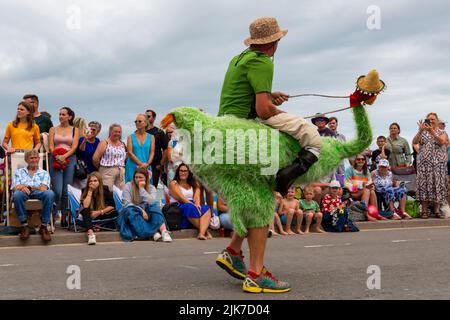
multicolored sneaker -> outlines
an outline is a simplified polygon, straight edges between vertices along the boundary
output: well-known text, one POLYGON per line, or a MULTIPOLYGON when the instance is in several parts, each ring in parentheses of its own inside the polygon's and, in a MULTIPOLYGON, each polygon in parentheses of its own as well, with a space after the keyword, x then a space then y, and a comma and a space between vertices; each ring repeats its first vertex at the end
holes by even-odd
POLYGON ((216 260, 217 265, 223 269, 229 274, 233 277, 240 280, 244 280, 247 273, 247 269, 243 259, 245 257, 241 254, 237 256, 233 255, 226 249, 219 254, 216 260))
POLYGON ((264 266, 260 275, 257 279, 253 279, 250 275, 247 275, 243 283, 243 291, 251 293, 282 293, 287 292, 291 290, 290 284, 288 282, 282 281, 273 276, 264 266))

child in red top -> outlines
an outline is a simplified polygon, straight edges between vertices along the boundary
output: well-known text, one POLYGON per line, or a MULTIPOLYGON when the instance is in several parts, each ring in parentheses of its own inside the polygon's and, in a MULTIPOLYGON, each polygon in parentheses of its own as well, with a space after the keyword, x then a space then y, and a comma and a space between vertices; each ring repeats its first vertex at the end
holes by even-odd
POLYGON ((337 209, 341 209, 345 208, 345 204, 341 201, 341 194, 342 192, 340 183, 335 180, 330 183, 329 190, 330 188, 330 194, 326 194, 324 198, 322 200, 322 210, 323 214, 329 214, 335 210, 337 209))

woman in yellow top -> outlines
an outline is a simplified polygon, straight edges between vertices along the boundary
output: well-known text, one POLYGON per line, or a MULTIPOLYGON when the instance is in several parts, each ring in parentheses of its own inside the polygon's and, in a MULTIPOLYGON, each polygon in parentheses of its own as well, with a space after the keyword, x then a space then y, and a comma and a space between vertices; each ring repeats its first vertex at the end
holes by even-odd
POLYGON ((23 101, 18 104, 16 119, 7 125, 2 145, 5 150, 10 154, 14 153, 17 149, 28 150, 34 149, 38 151, 41 145, 40 138, 40 131, 38 125, 35 124, 33 116, 33 109, 31 105, 23 101), (9 147, 9 143, 11 140, 11 147, 9 147))

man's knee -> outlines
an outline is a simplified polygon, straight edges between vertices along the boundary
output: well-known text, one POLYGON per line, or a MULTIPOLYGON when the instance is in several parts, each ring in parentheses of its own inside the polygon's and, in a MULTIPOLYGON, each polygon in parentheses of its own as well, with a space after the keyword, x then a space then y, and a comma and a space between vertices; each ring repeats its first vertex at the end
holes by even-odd
POLYGON ((47 190, 42 192, 42 201, 49 201, 53 202, 55 198, 55 193, 51 190, 47 190))
POLYGON ((13 195, 13 201, 16 202, 26 202, 24 201, 28 200, 29 196, 25 193, 21 191, 15 191, 13 195))

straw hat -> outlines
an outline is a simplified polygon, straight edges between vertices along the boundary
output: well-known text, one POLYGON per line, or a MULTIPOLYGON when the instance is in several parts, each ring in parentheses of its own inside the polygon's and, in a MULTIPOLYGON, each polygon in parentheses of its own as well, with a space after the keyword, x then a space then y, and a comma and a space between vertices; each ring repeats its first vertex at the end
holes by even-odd
POLYGON ((357 80, 356 85, 357 89, 363 93, 364 94, 373 95, 377 95, 382 92, 385 88, 386 87, 385 83, 381 80, 379 79, 379 75, 377 71, 373 69, 365 76, 360 76, 357 80))
POLYGON ((249 46, 253 44, 266 44, 277 41, 283 37, 288 33, 288 29, 281 30, 278 24, 276 19, 272 17, 261 17, 252 22, 249 28, 250 32, 250 38, 247 38, 244 42, 245 46, 249 46))

